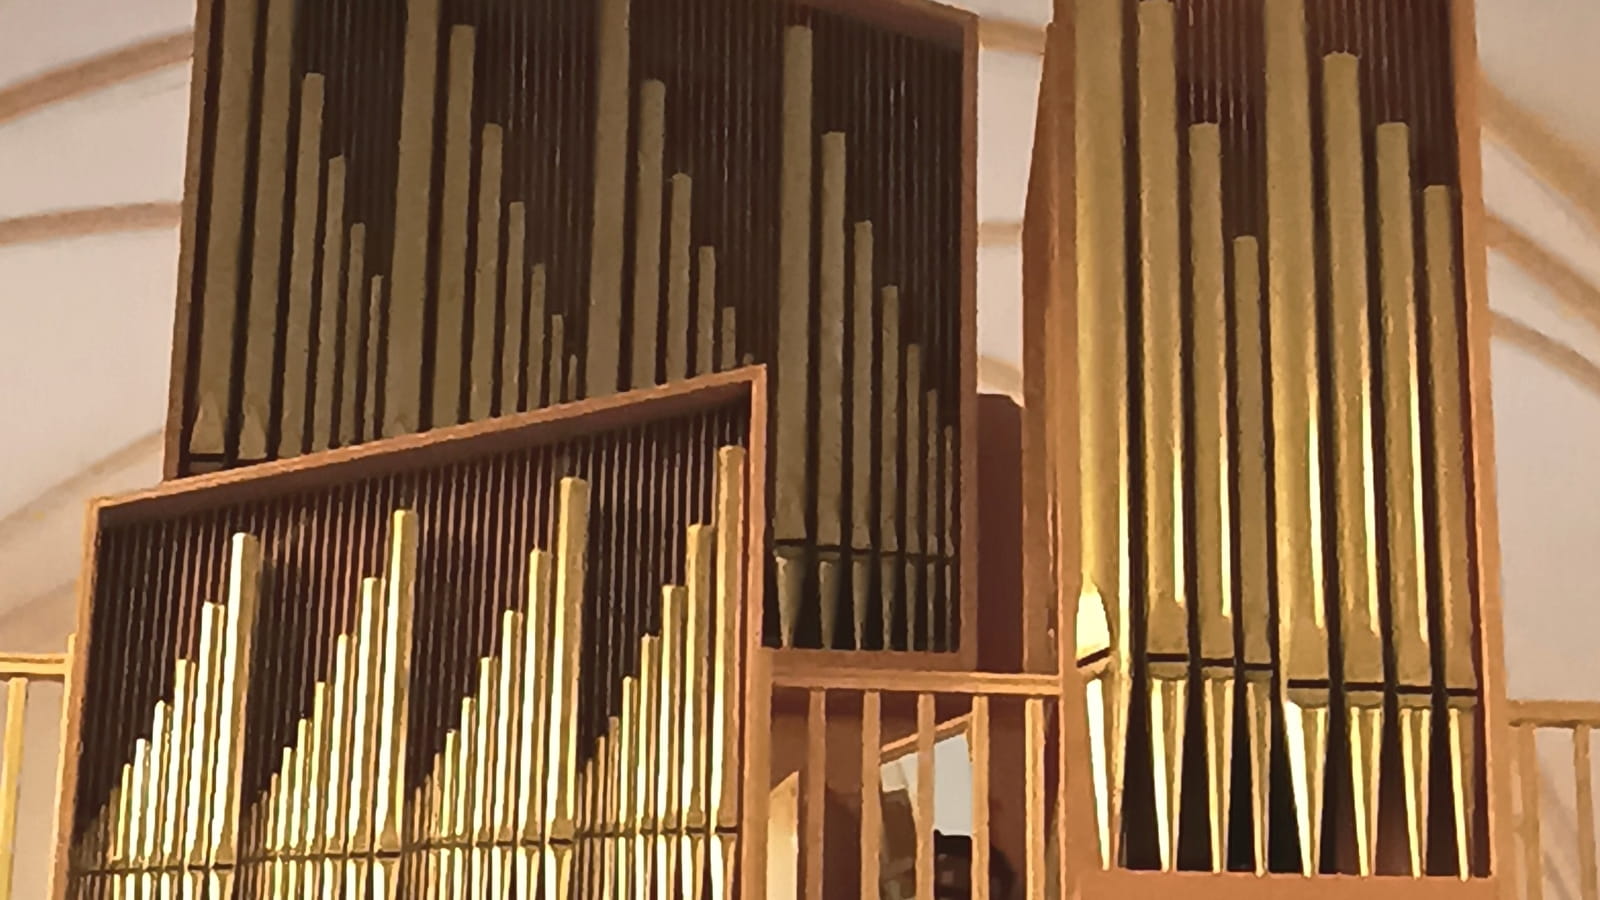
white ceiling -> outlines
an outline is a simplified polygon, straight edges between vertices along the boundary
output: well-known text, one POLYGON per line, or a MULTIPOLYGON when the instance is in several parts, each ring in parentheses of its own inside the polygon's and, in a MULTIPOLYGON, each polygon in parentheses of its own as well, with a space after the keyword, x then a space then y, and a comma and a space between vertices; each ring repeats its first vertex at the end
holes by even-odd
MULTIPOLYGON (((154 433, 163 422, 177 249, 176 230, 160 230, 0 248, 0 567, 48 567, 47 572, 0 571, 0 630, 8 608, 35 600, 40 586, 70 583, 74 558, 4 549, 29 524, 15 515, 34 499, 131 443, 149 456, 117 468, 116 482, 78 478, 51 501, 78 504, 84 492, 125 489, 125 481, 156 478, 154 433)), ((1494 360, 1507 605, 1516 623, 1509 636, 1516 692, 1553 695, 1572 682, 1572 660, 1590 660, 1571 627, 1574 617, 1600 629, 1588 598, 1600 581, 1600 504, 1593 502, 1600 487, 1600 400, 1527 352, 1497 342, 1494 360), (1552 602, 1564 605, 1561 617, 1546 612, 1552 602)), ((180 199, 188 95, 187 68, 180 65, 0 124, 0 219, 75 207, 180 199)), ((1484 70, 1504 94, 1535 113, 1600 167, 1600 106, 1591 102, 1593 84, 1600 84, 1600 5, 1591 0, 1479 0, 1479 31, 1484 70)), ((0 88, 100 53, 189 27, 193 0, 0 0, 0 88)), ((1022 216, 1040 61, 1027 53, 985 50, 980 61, 979 212, 984 221, 1016 221, 1022 216)), ((1555 189, 1541 184, 1513 157, 1491 145, 1485 158, 1489 207, 1600 286, 1600 236, 1586 232, 1555 189)), ((1020 251, 1014 246, 983 247, 980 259, 979 345, 983 355, 1015 364, 1020 356, 1020 251)), ((1497 256, 1491 265, 1493 307, 1561 338, 1600 362, 1600 336, 1572 319, 1544 286, 1497 256)), ((1049 18, 1049 0, 967 0, 965 5, 985 15, 1042 24, 1049 18)), ((73 524, 48 540, 71 545, 73 524)))

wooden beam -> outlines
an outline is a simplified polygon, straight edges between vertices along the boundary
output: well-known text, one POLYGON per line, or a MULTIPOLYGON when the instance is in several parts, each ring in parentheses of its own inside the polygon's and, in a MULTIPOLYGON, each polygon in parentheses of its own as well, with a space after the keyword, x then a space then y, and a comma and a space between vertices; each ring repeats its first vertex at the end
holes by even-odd
POLYGON ((157 70, 184 62, 192 56, 193 30, 184 30, 108 51, 37 75, 0 90, 0 124, 25 115, 41 108, 103 89, 157 70))
POLYGON ((111 233, 176 228, 182 218, 180 204, 173 202, 149 202, 60 210, 0 220, 0 247, 111 233))
POLYGON ((1484 131, 1528 165, 1537 179, 1563 195, 1580 213, 1588 227, 1600 235, 1600 172, 1586 155, 1555 132, 1541 117, 1507 97, 1484 75, 1479 84, 1479 103, 1484 131))
POLYGON ((1596 328, 1600 328, 1600 289, 1575 270, 1564 260, 1512 225, 1491 214, 1484 217, 1484 238, 1488 248, 1501 254, 1550 291, 1559 305, 1596 328))
POLYGON ((1045 28, 1029 23, 997 18, 984 17, 979 20, 978 38, 981 49, 1037 55, 1043 55, 1045 47, 1045 28))
POLYGON ((1600 366, 1570 346, 1532 327, 1501 313, 1493 313, 1491 337, 1533 355, 1542 362, 1565 375, 1590 393, 1600 396, 1600 366))

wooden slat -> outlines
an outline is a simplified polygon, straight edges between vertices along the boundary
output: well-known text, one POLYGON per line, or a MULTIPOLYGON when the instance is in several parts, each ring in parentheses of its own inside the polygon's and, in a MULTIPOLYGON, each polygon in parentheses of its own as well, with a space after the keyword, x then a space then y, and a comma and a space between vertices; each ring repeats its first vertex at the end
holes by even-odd
POLYGON ((989 799, 990 762, 989 701, 987 697, 980 696, 973 698, 970 723, 967 736, 971 769, 972 792, 971 801, 971 844, 972 854, 970 892, 971 900, 990 900, 990 844, 989 799))
POLYGON ((933 693, 923 693, 918 695, 917 710, 917 730, 918 738, 916 788, 914 800, 915 848, 915 879, 917 900, 934 900, 934 852, 933 843, 935 796, 935 776, 934 754, 936 723, 933 693))
POLYGON ((1026 701, 1025 708, 1024 763, 1025 809, 1024 880, 1027 900, 1044 900, 1046 894, 1044 768, 1044 703, 1042 699, 1033 698, 1026 701))
POLYGON ((0 751, 0 900, 10 900, 18 800, 20 795, 25 713, 29 681, 23 677, 13 677, 8 682, 6 715, 3 747, 0 751))
POLYGON ((802 776, 801 834, 800 838, 802 895, 807 900, 823 900, 823 875, 824 807, 826 796, 826 692, 821 689, 810 692, 808 709, 806 756, 802 776))
POLYGON ((1585 724, 1573 729, 1573 760, 1576 788, 1576 806, 1581 895, 1584 900, 1600 900, 1600 875, 1597 871, 1597 854, 1594 803, 1593 772, 1591 761, 1591 726, 1585 724))
POLYGON ((1542 843, 1540 829, 1540 796, 1534 726, 1522 725, 1517 730, 1517 748, 1519 791, 1521 801, 1522 861, 1526 889, 1524 894, 1525 900, 1543 900, 1542 843))
POLYGON ((881 897, 880 874, 880 858, 882 837, 881 772, 880 746, 881 742, 881 696, 876 690, 863 693, 861 774, 860 877, 861 900, 877 900, 881 897))
POLYGON ((820 689, 844 691, 891 690, 895 692, 970 695, 1044 697, 1058 696, 1060 689, 1059 677, 1054 675, 926 671, 904 671, 863 668, 839 668, 819 669, 787 664, 783 654, 774 654, 773 687, 783 689, 820 689))
POLYGON ((20 675, 38 679, 56 680, 65 677, 70 665, 70 656, 62 654, 0 653, 0 678, 20 675))
POLYGON ((1510 723, 1515 726, 1554 727, 1572 727, 1582 724, 1600 728, 1600 701, 1544 700, 1521 700, 1510 703, 1510 723))

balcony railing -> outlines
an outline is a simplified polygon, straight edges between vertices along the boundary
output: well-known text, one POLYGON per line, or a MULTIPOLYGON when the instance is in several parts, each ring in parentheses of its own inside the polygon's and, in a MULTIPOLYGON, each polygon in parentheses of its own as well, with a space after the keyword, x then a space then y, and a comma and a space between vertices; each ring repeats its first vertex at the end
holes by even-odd
POLYGON ((1594 732, 1600 729, 1600 701, 1516 701, 1511 704, 1512 723, 1516 733, 1516 797, 1514 821, 1518 839, 1520 871, 1515 896, 1527 900, 1600 900, 1600 847, 1596 837, 1594 732))
POLYGON ((777 671, 773 676, 766 893, 767 900, 818 900, 843 897, 919 898, 957 896, 999 900, 1058 896, 1053 816, 1059 741, 1061 683, 1057 676, 887 671, 874 668, 809 668, 777 671))
MULTIPOLYGON (((0 653, 0 681, 5 693, 3 744, 0 748, 0 900, 34 896, 43 891, 47 868, 38 865, 24 873, 17 872, 19 812, 23 809, 24 785, 49 786, 48 796, 27 806, 32 809, 47 810, 53 807, 59 783, 59 749, 42 759, 40 753, 29 753, 28 729, 30 700, 40 700, 40 693, 29 689, 41 684, 60 684, 61 697, 65 695, 71 657, 70 643, 66 654, 36 654, 0 653)), ((36 822, 27 821, 31 833, 44 834, 36 822)), ((57 715, 64 705, 56 699, 57 715)))

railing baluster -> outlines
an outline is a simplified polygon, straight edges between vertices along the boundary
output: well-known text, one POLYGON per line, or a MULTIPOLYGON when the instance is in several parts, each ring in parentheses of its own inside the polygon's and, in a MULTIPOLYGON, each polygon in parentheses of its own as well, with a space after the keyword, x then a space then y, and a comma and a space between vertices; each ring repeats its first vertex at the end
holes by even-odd
POLYGON ((1024 874, 1027 900, 1044 900, 1046 892, 1044 766, 1044 700, 1040 698, 1028 698, 1025 702, 1025 842, 1024 874))
POLYGON ((803 897, 807 900, 823 900, 824 825, 826 786, 826 691, 813 689, 809 695, 807 726, 807 744, 805 764, 802 771, 801 838, 803 897))
POLYGON ((989 699, 982 695, 973 697, 968 735, 972 790, 972 816, 970 895, 973 900, 990 900, 990 851, 989 802, 990 750, 989 739, 989 699))
POLYGON ((20 780, 23 746, 25 712, 29 680, 22 676, 12 676, 8 682, 6 719, 3 750, 0 754, 0 900, 10 900, 11 893, 17 808, 21 784, 20 780))
POLYGON ((860 900, 879 900, 881 895, 880 878, 880 858, 882 837, 881 774, 882 759, 881 718, 881 695, 876 691, 865 691, 862 697, 862 739, 860 789, 861 795, 860 844, 860 900))
POLYGON ((1543 900, 1542 843, 1540 832, 1540 806, 1535 733, 1536 725, 1524 724, 1517 729, 1517 754, 1519 761, 1519 791, 1522 809, 1523 870, 1526 881, 1526 900, 1543 900))
POLYGON ((936 730, 934 694, 920 693, 917 702, 917 771, 915 791, 915 811, 916 841, 915 872, 916 900, 934 900, 934 857, 933 846, 935 783, 934 750, 936 730))
POLYGON ((1581 894, 1584 900, 1600 900, 1600 884, 1597 880, 1597 856, 1594 810, 1594 797, 1590 746, 1591 728, 1590 724, 1579 724, 1573 730, 1573 756, 1576 784, 1576 804, 1581 894))

